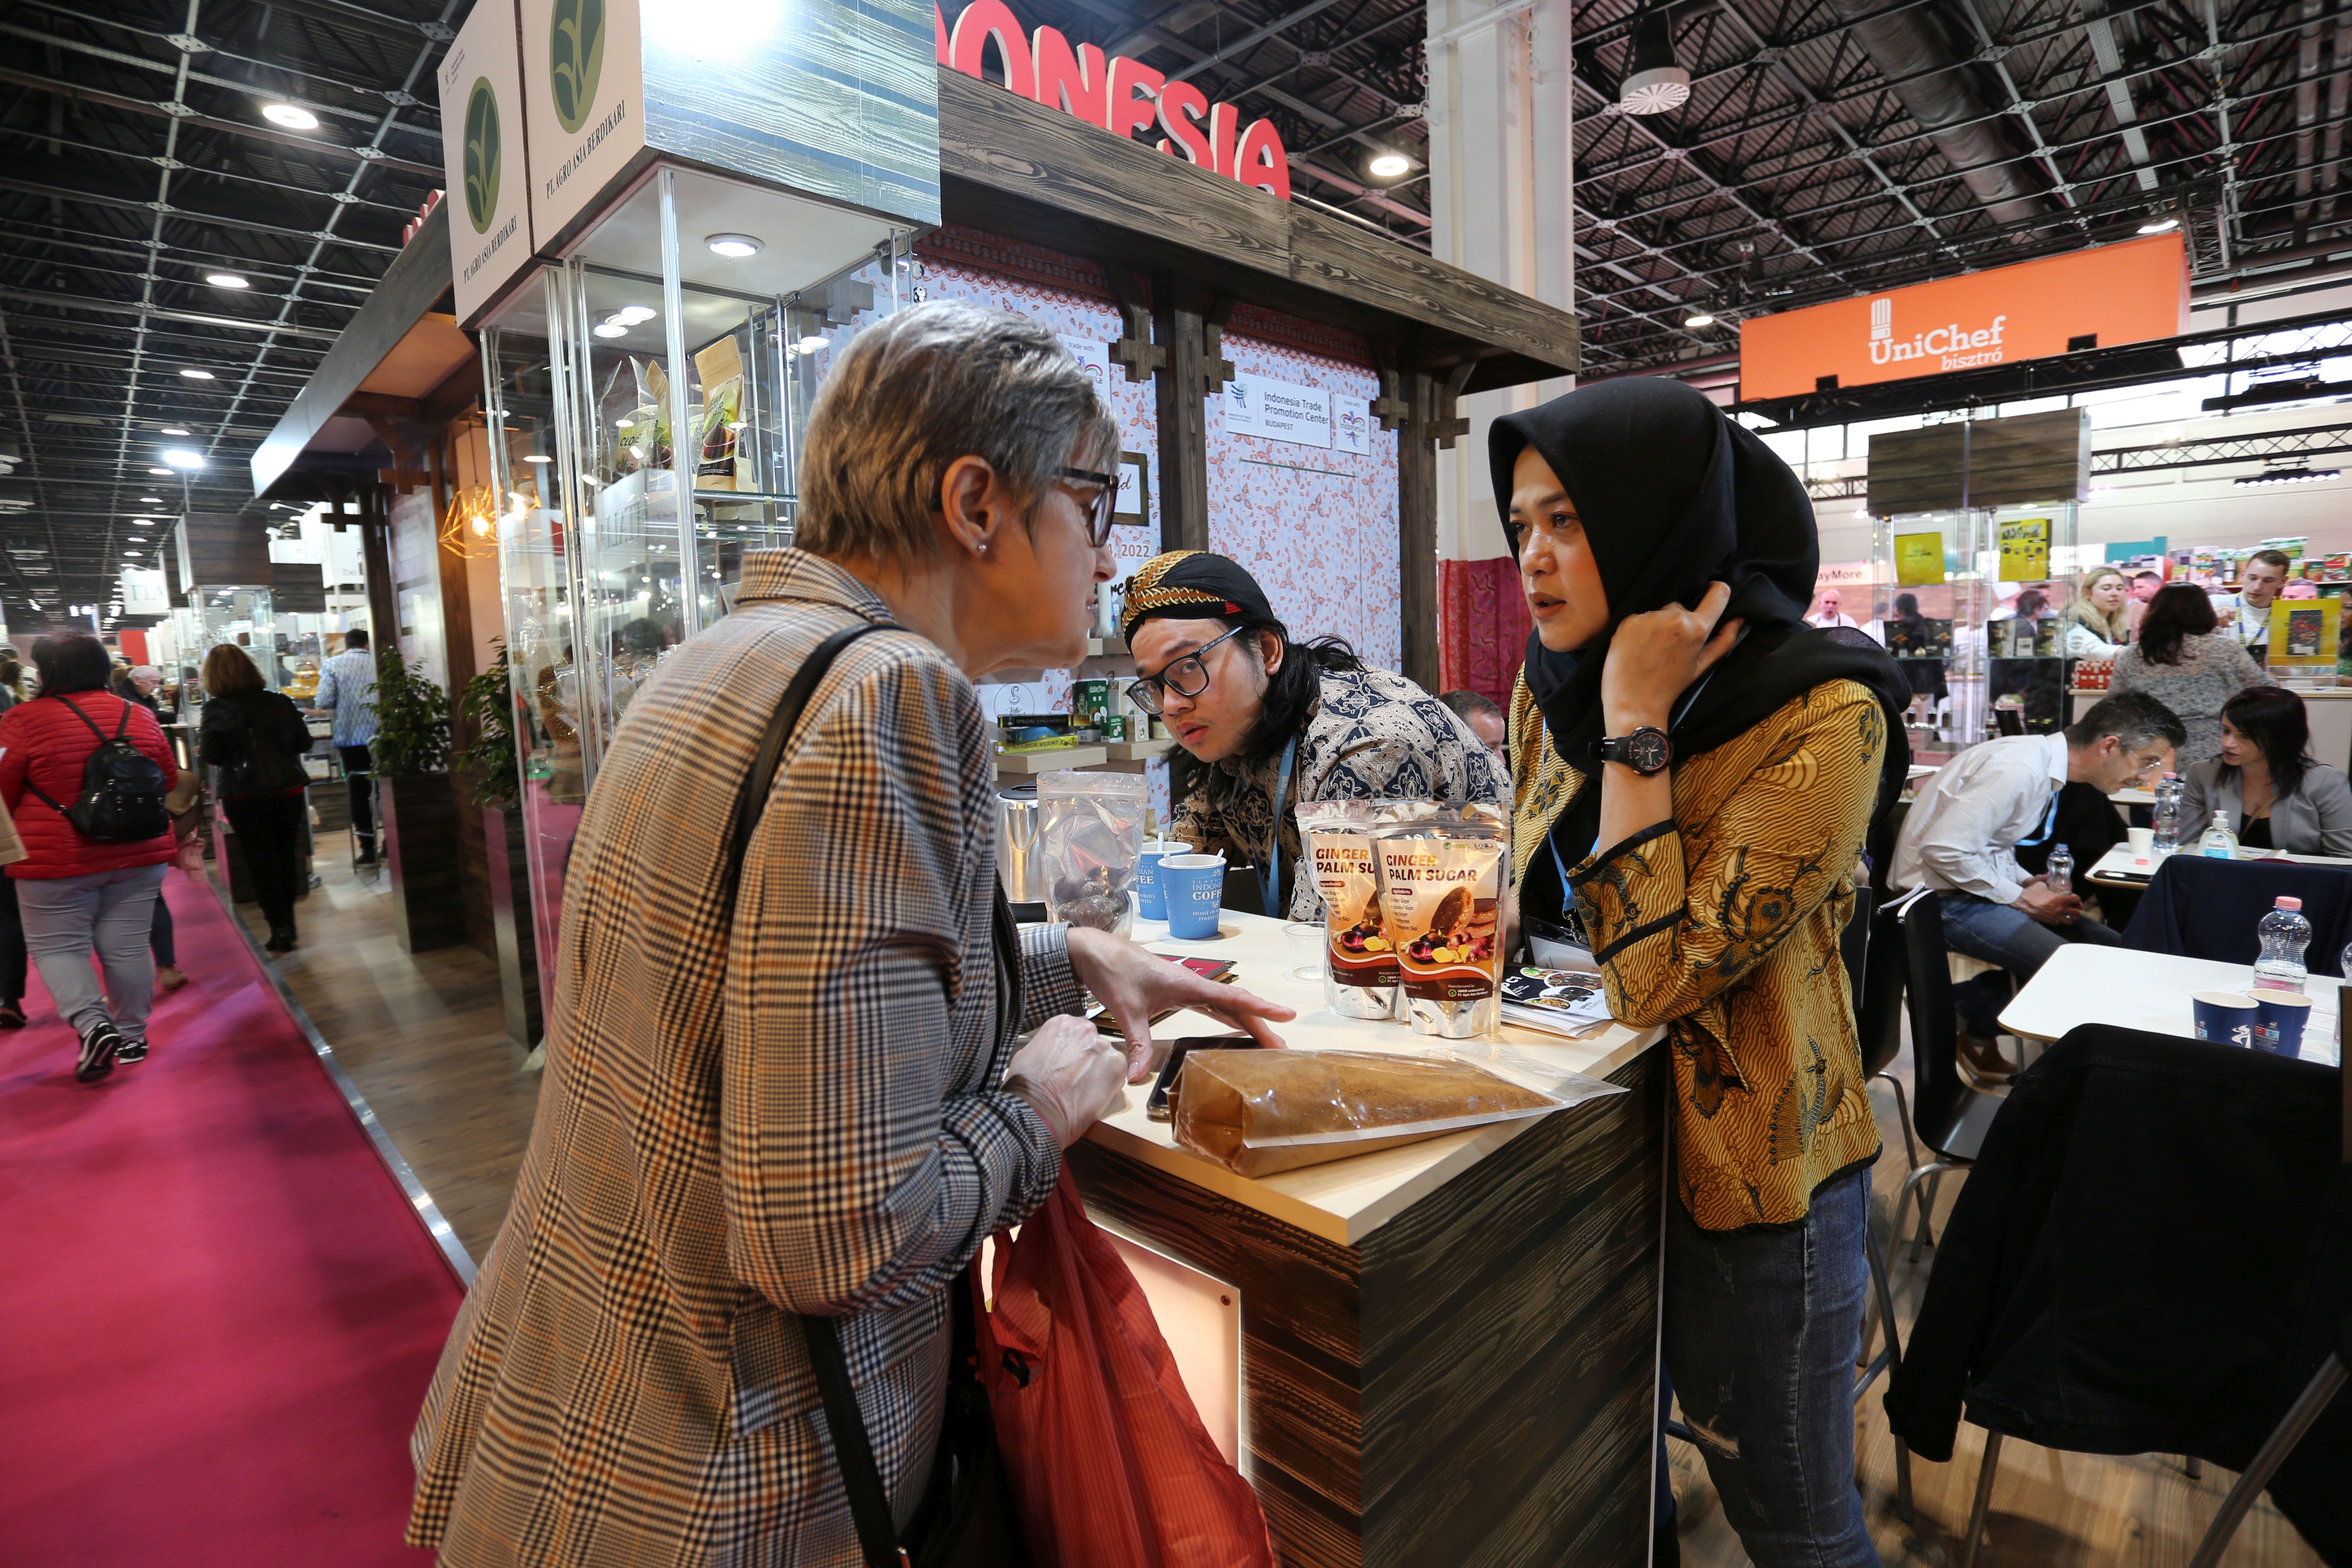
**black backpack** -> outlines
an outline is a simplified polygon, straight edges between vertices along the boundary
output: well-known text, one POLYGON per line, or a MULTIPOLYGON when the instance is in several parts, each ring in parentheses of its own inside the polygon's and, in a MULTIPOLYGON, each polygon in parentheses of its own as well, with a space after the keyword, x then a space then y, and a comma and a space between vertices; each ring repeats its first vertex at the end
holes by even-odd
POLYGON ((166 789, 162 767, 125 737, 131 705, 126 701, 116 733, 110 738, 77 706, 61 696, 57 698, 99 737, 100 742, 85 762, 81 790, 71 807, 62 806, 27 779, 26 787, 66 817, 80 836, 99 843, 123 844, 152 839, 172 830, 164 799, 166 789))

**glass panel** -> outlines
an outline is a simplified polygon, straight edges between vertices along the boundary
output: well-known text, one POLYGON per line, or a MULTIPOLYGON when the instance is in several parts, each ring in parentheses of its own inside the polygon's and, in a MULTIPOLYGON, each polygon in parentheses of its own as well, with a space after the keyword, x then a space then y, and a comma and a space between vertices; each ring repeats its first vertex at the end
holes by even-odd
POLYGON ((2067 609, 2074 598, 2075 507, 2069 502, 1990 510, 1974 513, 1979 527, 1978 566, 1992 597, 1985 612, 1987 733, 2052 733, 2068 723, 2066 695, 2073 661, 2067 654, 2067 609))
POLYGON ((1874 529, 1879 583, 1873 589, 1872 615, 1883 624, 1888 647, 1904 668, 1915 697, 1906 725, 1915 763, 1939 765, 1978 737, 1982 688, 1982 616, 1966 514, 1953 511, 1907 515, 1878 520, 1874 529))

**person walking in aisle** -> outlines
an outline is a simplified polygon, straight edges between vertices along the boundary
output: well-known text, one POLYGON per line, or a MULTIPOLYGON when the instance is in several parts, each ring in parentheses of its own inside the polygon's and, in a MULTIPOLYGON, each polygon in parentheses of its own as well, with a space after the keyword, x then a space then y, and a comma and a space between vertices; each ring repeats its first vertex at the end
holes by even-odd
POLYGON ((0 715, 0 799, 12 813, 26 858, 5 868, 16 887, 26 945, 61 1017, 75 1027, 81 1040, 76 1077, 86 1083, 106 1076, 116 1064, 144 1060, 155 976, 149 943, 153 903, 176 849, 158 792, 154 810, 163 826, 154 837, 126 842, 101 842, 84 837, 67 814, 84 791, 86 765, 100 746, 120 738, 155 765, 166 791, 178 776, 170 748, 153 714, 109 692, 111 667, 102 643, 89 635, 45 636, 32 648, 41 695, 0 715), (103 994, 89 961, 94 944, 105 974, 103 994))
POLYGON ((212 795, 221 803, 242 852, 270 933, 267 950, 280 954, 297 946, 294 905, 300 889, 304 799, 310 779, 300 759, 312 744, 305 718, 290 699, 267 689, 261 672, 239 648, 221 644, 208 653, 202 670, 206 696, 199 734, 199 761, 215 770, 212 795))
POLYGON ((367 629, 355 627, 344 634, 345 650, 326 662, 310 712, 333 717, 332 742, 342 763, 349 784, 351 821, 360 847, 358 867, 376 864, 376 841, 370 785, 373 767, 370 745, 379 727, 375 706, 376 667, 367 629))

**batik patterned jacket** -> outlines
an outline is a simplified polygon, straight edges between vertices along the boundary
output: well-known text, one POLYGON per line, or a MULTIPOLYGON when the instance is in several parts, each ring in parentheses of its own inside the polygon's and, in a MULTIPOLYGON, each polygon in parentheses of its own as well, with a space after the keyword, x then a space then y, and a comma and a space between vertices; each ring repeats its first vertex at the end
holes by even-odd
POLYGON ((673 654, 633 702, 599 771, 572 854, 541 1107, 512 1208, 457 1321, 415 1436, 418 1480, 409 1542, 440 1548, 443 1568, 536 1563, 582 1568, 854 1564, 858 1559, 795 1312, 843 1316, 842 1336, 885 1479, 905 1504, 925 1481, 945 1377, 947 1292, 984 1237, 1028 1215, 1059 1174, 1055 1140, 1027 1103, 999 1089, 1016 1029, 1080 1003, 1058 927, 1024 938, 1018 1017, 995 946, 991 749, 973 688, 932 644, 907 631, 879 631, 851 644, 811 696, 747 857, 732 924, 721 919, 720 873, 736 791, 791 675, 827 634, 888 616, 879 598, 826 561, 790 550, 747 556, 740 608, 673 654))
POLYGON ((1220 852, 1264 867, 1269 855, 1280 857, 1288 919, 1317 919, 1320 905, 1303 852, 1295 815, 1297 804, 1326 800, 1392 798, 1501 804, 1507 784, 1492 757, 1459 717, 1412 681, 1392 671, 1368 669, 1322 672, 1318 701, 1301 741, 1289 794, 1278 810, 1275 800, 1282 756, 1246 764, 1232 759, 1218 763, 1185 800, 1176 804, 1171 837, 1209 853, 1220 852))
MULTIPOLYGON (((1709 1231, 1801 1221, 1822 1181, 1876 1158, 1880 1141, 1865 1089, 1840 936, 1854 908, 1854 875, 1876 794, 1887 737, 1885 708, 1857 682, 1831 681, 1787 703, 1740 738, 1673 765, 1673 817, 1583 860, 1569 879, 1616 1018, 1633 1026, 1665 1026, 1675 1076, 1674 1140, 1678 1193, 1695 1222, 1709 1231)), ((1559 760, 1522 673, 1512 698, 1515 868, 1522 873, 1553 821, 1588 784, 1559 760)))

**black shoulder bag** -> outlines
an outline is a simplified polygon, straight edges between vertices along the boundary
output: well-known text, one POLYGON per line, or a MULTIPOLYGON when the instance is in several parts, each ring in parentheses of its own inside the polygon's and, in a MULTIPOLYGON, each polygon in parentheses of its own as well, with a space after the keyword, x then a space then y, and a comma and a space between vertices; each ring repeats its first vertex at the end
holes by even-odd
MULTIPOLYGON (((1021 1568, 1029 1561, 1019 1532, 984 1389, 977 1379, 973 1308, 968 1281, 961 1279, 950 1288, 954 1326, 946 1403, 931 1475, 902 1545, 853 1386, 835 1318, 800 1315, 847 1502, 867 1568, 1021 1568)), ((814 648, 786 687, 738 794, 729 857, 722 866, 722 920, 730 927, 740 872, 792 733, 816 686, 845 647, 869 633, 900 627, 865 622, 831 634, 814 648)), ((1000 883, 995 892, 994 930, 1001 1008, 1008 1005, 1003 980, 1019 975, 1018 937, 1000 883)), ((1008 1005, 1018 1010, 1017 983, 1008 1005)))

